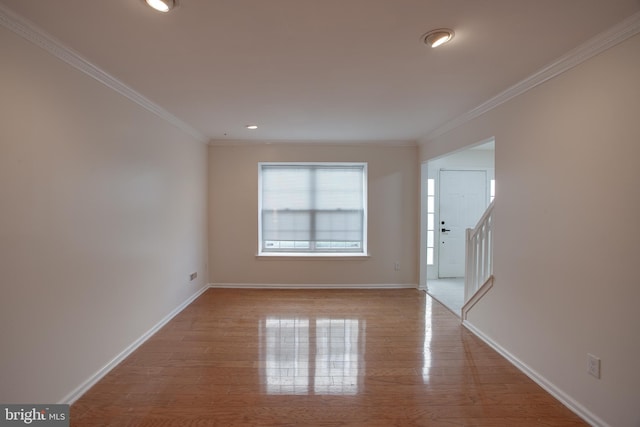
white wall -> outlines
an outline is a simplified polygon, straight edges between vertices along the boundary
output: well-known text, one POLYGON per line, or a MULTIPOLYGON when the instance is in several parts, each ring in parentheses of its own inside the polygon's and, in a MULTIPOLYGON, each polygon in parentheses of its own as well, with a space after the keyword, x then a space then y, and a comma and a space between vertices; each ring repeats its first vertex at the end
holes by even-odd
POLYGON ((209 231, 210 279, 211 283, 312 285, 337 284, 376 284, 417 286, 418 266, 419 165, 417 160, 418 146, 368 146, 360 145, 292 144, 214 145, 209 147, 209 231), (306 162, 335 161, 368 162, 368 242, 370 257, 365 259, 282 259, 274 257, 256 257, 258 247, 257 234, 258 202, 258 164, 262 161, 302 161, 306 162), (394 262, 400 262, 400 271, 394 271, 394 262))
POLYGON ((206 182, 207 170, 206 147, 132 102, 8 31, 0 27, 0 187, 0 402, 59 402, 153 326, 206 284, 206 182), (188 274, 196 270, 200 277, 188 284, 188 274))
POLYGON ((496 140, 496 179, 499 185, 495 209, 495 285, 470 314, 470 323, 555 386, 558 390, 593 417, 592 422, 621 427, 640 426, 640 372, 637 368, 640 352, 640 337, 637 305, 640 298, 638 271, 640 232, 640 166, 640 36, 635 36, 571 70, 422 146, 421 158, 425 160, 493 136, 496 140), (588 375, 586 369, 588 351, 602 359, 602 378, 598 380, 588 375))

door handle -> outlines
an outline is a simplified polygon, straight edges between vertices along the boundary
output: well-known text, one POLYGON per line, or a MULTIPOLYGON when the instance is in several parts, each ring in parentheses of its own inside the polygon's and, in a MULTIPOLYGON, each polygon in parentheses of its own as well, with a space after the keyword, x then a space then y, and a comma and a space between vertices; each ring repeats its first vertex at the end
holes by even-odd
POLYGON ((442 227, 441 232, 448 232, 452 230, 444 228, 443 228, 442 227))

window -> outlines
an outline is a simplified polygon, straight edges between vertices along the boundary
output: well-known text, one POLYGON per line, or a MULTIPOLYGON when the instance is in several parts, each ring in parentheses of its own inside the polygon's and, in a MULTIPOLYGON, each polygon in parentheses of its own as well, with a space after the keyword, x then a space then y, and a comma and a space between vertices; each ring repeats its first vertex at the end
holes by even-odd
POLYGON ((259 163, 259 255, 365 255, 367 250, 366 232, 367 228, 366 198, 367 194, 367 163, 259 163))
POLYGON ((433 265, 434 263, 435 228, 435 179, 428 179, 427 182, 427 265, 433 265))
POLYGON ((491 179, 490 182, 490 204, 495 198, 495 179, 491 179))

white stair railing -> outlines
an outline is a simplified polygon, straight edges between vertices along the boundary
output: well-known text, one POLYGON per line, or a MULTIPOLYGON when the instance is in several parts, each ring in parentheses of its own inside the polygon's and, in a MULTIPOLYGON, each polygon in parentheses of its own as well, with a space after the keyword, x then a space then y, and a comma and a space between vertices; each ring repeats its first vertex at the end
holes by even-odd
POLYGON ((469 301, 485 282, 490 279, 493 273, 493 210, 495 201, 492 201, 474 229, 466 229, 465 294, 465 303, 469 301))

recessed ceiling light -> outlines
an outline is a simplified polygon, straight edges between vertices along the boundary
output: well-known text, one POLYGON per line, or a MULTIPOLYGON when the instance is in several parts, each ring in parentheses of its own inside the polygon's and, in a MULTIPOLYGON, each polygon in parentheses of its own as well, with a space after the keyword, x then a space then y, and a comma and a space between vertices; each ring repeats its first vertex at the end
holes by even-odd
POLYGON ((444 44, 452 40, 454 36, 453 30, 444 28, 430 31, 422 36, 422 41, 430 47, 435 48, 444 44))
POLYGON ((148 5, 157 11, 165 13, 170 11, 175 5, 175 1, 173 0, 145 0, 148 5))
POLYGON ((258 128, 258 126, 254 124, 249 124, 251 125, 246 125, 245 127, 250 130, 254 130, 258 128))

